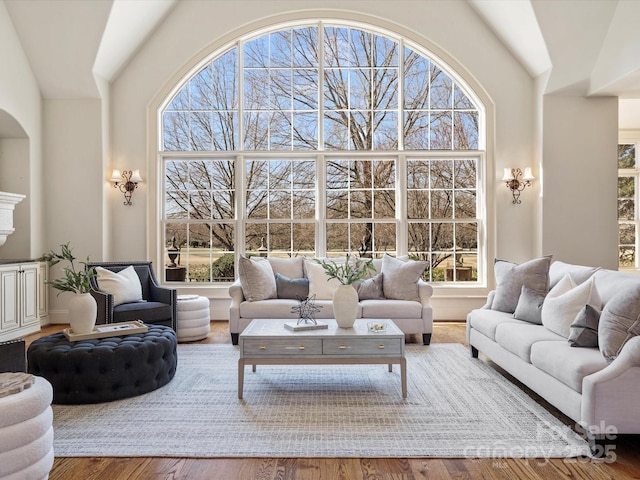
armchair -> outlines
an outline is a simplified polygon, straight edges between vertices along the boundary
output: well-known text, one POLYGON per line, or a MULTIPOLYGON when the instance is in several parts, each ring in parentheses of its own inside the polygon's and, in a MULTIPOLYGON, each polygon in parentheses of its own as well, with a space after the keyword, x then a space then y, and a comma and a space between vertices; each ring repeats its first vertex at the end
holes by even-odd
POLYGON ((143 302, 127 303, 115 306, 113 295, 100 290, 96 278, 91 278, 91 293, 97 303, 97 324, 113 323, 139 320, 151 324, 165 325, 177 330, 177 290, 160 286, 153 269, 152 262, 140 261, 129 261, 125 262, 91 262, 86 265, 90 267, 101 267, 117 273, 129 266, 133 267, 141 281, 143 302))

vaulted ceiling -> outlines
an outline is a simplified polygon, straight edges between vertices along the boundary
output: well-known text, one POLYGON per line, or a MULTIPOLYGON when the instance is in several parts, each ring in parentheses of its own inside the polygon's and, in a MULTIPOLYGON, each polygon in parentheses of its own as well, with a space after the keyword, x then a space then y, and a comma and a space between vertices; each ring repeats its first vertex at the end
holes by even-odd
MULTIPOLYGON (((546 93, 562 93, 570 95, 613 95, 625 99, 640 99, 640 34, 635 23, 640 16, 640 0, 466 0, 479 16, 495 33, 533 77, 546 76, 546 93)), ((88 1, 67 0, 4 0, 40 87, 44 98, 97 98, 99 94, 94 76, 99 76, 108 81, 112 81, 158 25, 178 4, 180 0, 95 0, 88 1)), ((298 0, 299 5, 308 7, 318 5, 318 0, 298 0)))

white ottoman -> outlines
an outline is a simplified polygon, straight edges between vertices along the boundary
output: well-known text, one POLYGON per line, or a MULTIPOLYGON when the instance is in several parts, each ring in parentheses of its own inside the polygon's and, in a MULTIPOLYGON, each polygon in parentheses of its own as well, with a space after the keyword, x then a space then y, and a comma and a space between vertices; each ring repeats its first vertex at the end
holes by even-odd
MULTIPOLYGON (((53 465, 54 459, 53 440, 54 436, 53 427, 53 413, 51 407, 53 392, 52 386, 46 379, 36 376, 35 383, 26 389, 0 398, 0 478, 5 480, 32 479, 46 479, 53 465)), ((15 374, 7 373, 0 376, 15 374)))
POLYGON ((207 337, 210 330, 210 323, 209 300, 208 298, 196 295, 177 295, 177 336, 179 342, 186 342, 199 340, 207 337))

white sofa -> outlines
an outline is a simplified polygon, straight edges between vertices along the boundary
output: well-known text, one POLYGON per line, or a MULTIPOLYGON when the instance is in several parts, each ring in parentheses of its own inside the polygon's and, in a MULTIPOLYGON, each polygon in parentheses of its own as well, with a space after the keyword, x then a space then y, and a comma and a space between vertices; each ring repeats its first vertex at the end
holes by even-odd
MULTIPOLYGON (((433 327, 433 314, 430 301, 433 291, 432 286, 421 280, 417 280, 417 288, 420 301, 389 299, 367 299, 359 301, 358 318, 390 319, 406 334, 421 334, 425 345, 430 344, 433 327)), ((245 300, 241 280, 237 279, 229 288, 229 293, 231 298, 229 326, 233 345, 237 345, 239 335, 254 318, 288 318, 295 319, 299 316, 291 311, 292 307, 297 306, 299 301, 289 298, 272 298, 254 301, 245 300)), ((304 257, 283 258, 267 257, 275 276, 278 273, 290 279, 307 278, 307 274, 304 257)), ((323 308, 314 316, 318 319, 327 318, 333 318, 332 300, 328 298, 322 299, 318 298, 315 303, 323 308)), ((382 271, 382 259, 374 259, 373 263, 377 274, 382 271)))
MULTIPOLYGON (((515 319, 513 314, 490 309, 496 294, 492 291, 485 306, 469 313, 467 319, 467 336, 472 356, 477 358, 479 351, 584 428, 590 439, 598 440, 612 433, 629 434, 640 434, 640 410, 637 403, 640 398, 640 336, 632 336, 623 346, 614 360, 607 359, 598 347, 586 348, 570 346, 568 339, 540 325, 515 319)), ((592 277, 604 309, 616 294, 636 286, 640 288, 640 275, 558 262, 553 262, 549 271, 549 289, 553 288, 568 272, 577 285, 587 281, 592 277)), ((601 339, 603 322, 601 321, 597 331, 601 339)))

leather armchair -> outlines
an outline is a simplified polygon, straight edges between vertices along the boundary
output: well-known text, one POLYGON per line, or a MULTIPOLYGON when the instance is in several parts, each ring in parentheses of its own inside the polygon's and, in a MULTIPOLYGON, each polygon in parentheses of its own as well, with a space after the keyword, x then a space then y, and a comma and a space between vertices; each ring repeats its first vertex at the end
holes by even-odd
POLYGON ((129 261, 125 262, 91 262, 86 265, 90 267, 101 267, 114 272, 118 272, 132 265, 141 281, 143 302, 128 303, 114 306, 114 296, 100 290, 95 277, 91 279, 91 293, 97 303, 97 324, 113 323, 140 320, 145 323, 169 326, 175 330, 177 329, 177 290, 160 286, 153 269, 152 262, 140 261, 129 261))

